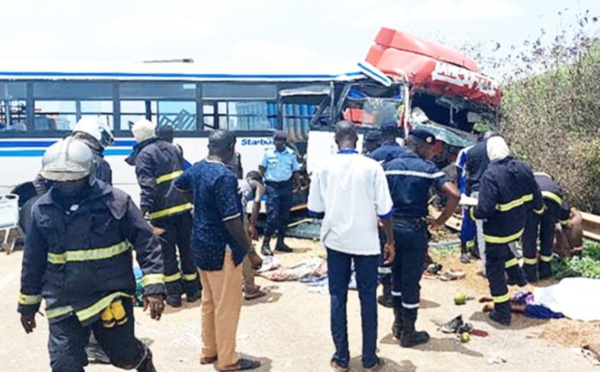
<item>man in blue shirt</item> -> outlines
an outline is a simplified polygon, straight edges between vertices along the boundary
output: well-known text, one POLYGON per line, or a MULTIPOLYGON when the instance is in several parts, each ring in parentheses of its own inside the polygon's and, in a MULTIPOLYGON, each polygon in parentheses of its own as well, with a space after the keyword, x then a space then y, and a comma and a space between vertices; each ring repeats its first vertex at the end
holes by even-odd
POLYGON ((405 149, 396 141, 399 134, 399 130, 395 121, 388 120, 383 122, 381 126, 381 134, 383 141, 380 147, 371 152, 368 156, 384 165, 390 161, 398 157, 405 152, 405 149))
POLYGON ((392 265, 392 290, 395 320, 393 327, 393 335, 400 340, 401 347, 409 347, 425 343, 430 339, 427 332, 414 330, 420 299, 419 295, 420 289, 419 283, 427 249, 427 222, 433 227, 442 226, 452 214, 458 204, 459 198, 459 191, 445 174, 436 167, 434 163, 428 160, 433 146, 436 140, 433 134, 423 129, 413 129, 408 139, 406 152, 390 162, 384 167, 394 205, 393 214, 396 257, 392 265), (428 191, 432 185, 447 196, 447 203, 440 216, 434 220, 427 221, 428 211, 428 191))
POLYGON ((235 136, 230 132, 218 129, 209 136, 209 154, 207 158, 195 164, 181 175, 175 182, 175 187, 184 191, 191 191, 194 199, 194 221, 192 233, 192 247, 196 263, 199 269, 203 285, 202 302, 202 334, 203 344, 201 364, 217 363, 217 370, 241 370, 254 369, 260 366, 259 362, 239 357, 235 351, 237 327, 241 308, 242 274, 242 262, 246 253, 254 269, 259 269, 263 262, 254 250, 243 226, 241 200, 238 193, 238 182, 235 175, 226 165, 235 154, 235 136))
POLYGON ((274 135, 274 141, 275 147, 267 150, 264 155, 261 163, 258 168, 265 180, 267 201, 266 199, 267 219, 262 249, 262 254, 268 256, 272 255, 270 244, 270 240, 277 229, 278 236, 277 242, 275 250, 283 252, 291 252, 292 250, 284 244, 284 239, 289 219, 290 210, 292 206, 292 197, 293 191, 292 176, 298 186, 300 184, 299 173, 299 165, 294 151, 286 147, 287 133, 283 131, 276 131, 274 135))

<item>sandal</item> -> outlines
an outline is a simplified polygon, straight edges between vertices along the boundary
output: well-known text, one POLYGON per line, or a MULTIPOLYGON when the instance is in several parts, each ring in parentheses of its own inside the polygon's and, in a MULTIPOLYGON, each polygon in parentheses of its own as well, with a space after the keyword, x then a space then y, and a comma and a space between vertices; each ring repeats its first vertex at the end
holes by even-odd
POLYGON ((382 368, 384 364, 384 360, 380 358, 378 358, 377 362, 374 366, 367 368, 368 367, 363 367, 363 372, 374 372, 378 371, 382 368))
POLYGON ((251 300, 262 297, 266 295, 267 294, 258 288, 251 292, 245 292, 244 297, 247 300, 251 300))
POLYGON ((212 357, 201 357, 200 360, 200 364, 203 365, 211 364, 215 363, 218 359, 217 355, 212 357))
POLYGON ((244 358, 240 358, 236 364, 222 369, 217 368, 218 371, 223 372, 239 371, 248 370, 252 370, 257 368, 260 367, 261 363, 260 361, 253 360, 244 358))
POLYGON ((340 366, 335 360, 332 360, 331 363, 332 372, 348 372, 349 370, 349 368, 340 366))

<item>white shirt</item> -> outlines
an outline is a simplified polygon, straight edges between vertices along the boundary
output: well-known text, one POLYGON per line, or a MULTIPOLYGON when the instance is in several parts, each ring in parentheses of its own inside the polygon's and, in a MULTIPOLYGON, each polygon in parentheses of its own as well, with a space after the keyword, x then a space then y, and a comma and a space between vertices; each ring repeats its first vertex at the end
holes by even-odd
POLYGON ((354 151, 343 150, 336 154, 326 159, 326 163, 316 169, 312 177, 308 200, 308 210, 314 213, 325 213, 321 230, 321 241, 327 248, 344 253, 355 255, 380 255, 380 246, 378 232, 378 218, 390 218, 393 211, 393 204, 390 194, 386 177, 382 168, 377 162, 354 151))

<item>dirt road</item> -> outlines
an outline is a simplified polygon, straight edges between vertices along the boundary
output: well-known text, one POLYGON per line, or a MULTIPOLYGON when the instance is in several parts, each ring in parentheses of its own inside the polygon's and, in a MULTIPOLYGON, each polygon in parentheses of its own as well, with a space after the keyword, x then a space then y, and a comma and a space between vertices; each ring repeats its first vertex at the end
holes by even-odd
MULTIPOLYGON (((591 363, 575 353, 568 347, 539 337, 544 329, 544 322, 530 322, 517 317, 511 329, 491 325, 480 311, 481 305, 474 300, 461 307, 453 305, 453 293, 468 281, 448 282, 426 279, 422 281, 422 300, 418 327, 427 330, 433 338, 427 345, 410 349, 401 349, 389 334, 393 316, 391 310, 379 307, 379 342, 380 354, 386 361, 385 371, 562 371, 568 372, 593 370, 591 363), (487 338, 473 337, 469 343, 463 345, 456 337, 437 332, 437 326, 459 314, 478 328, 490 332, 487 338), (504 364, 488 364, 488 359, 497 357, 504 359, 504 364)), ((270 291, 268 297, 244 303, 238 334, 238 350, 244 354, 260 359, 264 366, 258 371, 290 372, 327 371, 333 348, 329 332, 329 299, 327 294, 313 291, 303 284, 295 282, 275 283, 259 278, 257 282, 270 291)), ((0 255, 0 310, 2 314, 0 345, 0 371, 49 371, 47 347, 48 328, 45 319, 38 316, 38 327, 33 334, 27 335, 22 331, 16 309, 19 287, 21 251, 8 256, 0 255)), ((160 322, 153 321, 138 308, 136 314, 138 336, 153 340, 152 348, 158 371, 213 371, 213 366, 200 366, 198 361, 201 344, 199 302, 176 311, 170 310, 160 322)), ((360 371, 360 310, 356 292, 350 292, 348 309, 352 371, 360 371)), ((291 247, 306 249, 303 253, 277 255, 283 264, 289 266, 303 258, 317 256, 316 243, 291 239, 291 247)), ((92 365, 87 371, 111 371, 113 367, 92 365)), ((469 288, 469 295, 485 294, 469 288)))

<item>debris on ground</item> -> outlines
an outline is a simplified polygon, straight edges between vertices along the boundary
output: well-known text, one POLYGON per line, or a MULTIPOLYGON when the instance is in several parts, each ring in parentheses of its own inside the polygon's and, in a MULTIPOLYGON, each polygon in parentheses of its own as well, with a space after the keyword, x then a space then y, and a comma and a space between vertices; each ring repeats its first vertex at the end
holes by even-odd
POLYGON ((574 348, 573 351, 574 353, 582 356, 586 359, 591 362, 593 366, 600 366, 600 357, 598 353, 593 349, 588 346, 590 345, 585 345, 582 347, 574 348))
POLYGON ((327 262, 320 258, 312 258, 300 262, 299 264, 289 268, 282 267, 267 271, 260 271, 258 275, 272 281, 295 281, 309 276, 326 277, 327 273, 327 262))
POLYGON ((500 357, 489 357, 491 358, 487 358, 487 362, 489 365, 498 364, 502 364, 506 363, 506 360, 500 357))

